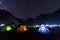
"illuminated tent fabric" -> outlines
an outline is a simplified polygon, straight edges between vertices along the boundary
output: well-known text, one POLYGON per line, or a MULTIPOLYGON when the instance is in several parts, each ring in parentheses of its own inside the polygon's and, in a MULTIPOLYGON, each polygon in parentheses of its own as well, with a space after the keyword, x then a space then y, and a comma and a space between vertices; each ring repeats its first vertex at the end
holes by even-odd
POLYGON ((14 29, 10 26, 4 26, 1 30, 2 32, 7 31, 12 31, 14 29))
POLYGON ((51 33, 50 32, 50 30, 48 28, 44 27, 40 27, 38 30, 38 32, 45 34, 51 33))
POLYGON ((19 32, 23 32, 27 31, 27 29, 26 25, 21 25, 21 26, 17 28, 18 33, 19 32))

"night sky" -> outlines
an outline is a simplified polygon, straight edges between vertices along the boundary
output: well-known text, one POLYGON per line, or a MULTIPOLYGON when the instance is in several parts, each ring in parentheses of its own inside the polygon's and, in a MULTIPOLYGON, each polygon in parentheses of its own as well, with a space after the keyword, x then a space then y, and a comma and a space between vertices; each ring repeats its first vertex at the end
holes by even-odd
POLYGON ((53 12, 59 8, 60 8, 60 0, 0 0, 0 7, 1 9, 5 9, 9 11, 15 16, 19 18, 24 18, 25 19, 29 17, 33 17, 33 18, 37 17, 40 13, 48 13, 49 11, 49 13, 53 12))

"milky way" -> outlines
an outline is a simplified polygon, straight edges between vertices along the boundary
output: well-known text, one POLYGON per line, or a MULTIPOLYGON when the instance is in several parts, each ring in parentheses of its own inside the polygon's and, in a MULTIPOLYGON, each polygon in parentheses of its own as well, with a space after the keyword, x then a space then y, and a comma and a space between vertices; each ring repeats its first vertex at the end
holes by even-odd
POLYGON ((40 13, 48 13, 49 11, 49 13, 53 12, 59 8, 60 8, 60 0, 0 0, 1 5, 0 3, 0 9, 5 9, 9 11, 15 16, 19 18, 24 18, 25 19, 29 17, 33 17, 33 18, 37 17, 40 13))

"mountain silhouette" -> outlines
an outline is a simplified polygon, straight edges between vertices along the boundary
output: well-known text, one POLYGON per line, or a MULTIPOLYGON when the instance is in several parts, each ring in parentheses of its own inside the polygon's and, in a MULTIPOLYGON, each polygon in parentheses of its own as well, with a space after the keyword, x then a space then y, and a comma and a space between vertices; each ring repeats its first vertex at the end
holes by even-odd
POLYGON ((55 16, 60 16, 60 7, 58 10, 53 13, 51 14, 55 16))
POLYGON ((0 24, 3 24, 1 23, 6 24, 14 24, 18 25, 22 23, 21 20, 11 14, 10 12, 3 9, 2 11, 0 8, 0 24))
POLYGON ((37 17, 35 22, 38 24, 49 24, 47 23, 51 24, 55 23, 53 24, 58 23, 60 22, 59 19, 60 21, 60 9, 59 9, 53 13, 48 14, 50 13, 45 13, 41 14, 37 17))
POLYGON ((35 20, 35 19, 31 17, 27 19, 26 19, 24 23, 28 25, 33 25, 33 23, 35 20))
POLYGON ((5 10, 1 10, 0 8, 0 18, 1 20, 5 20, 14 15, 11 14, 11 13, 5 10))

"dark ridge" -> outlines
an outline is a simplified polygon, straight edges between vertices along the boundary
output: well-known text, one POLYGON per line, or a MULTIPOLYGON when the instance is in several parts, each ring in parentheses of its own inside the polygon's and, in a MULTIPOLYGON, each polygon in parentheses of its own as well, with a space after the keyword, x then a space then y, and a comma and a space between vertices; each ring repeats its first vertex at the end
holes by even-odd
POLYGON ((35 20, 35 19, 31 17, 27 19, 26 19, 24 23, 24 24, 28 24, 32 25, 35 20))
POLYGON ((10 12, 3 9, 2 11, 0 8, 0 17, 1 15, 6 16, 12 16, 12 14, 10 12))
POLYGON ((58 10, 53 13, 52 12, 52 16, 57 17, 55 16, 59 16, 60 18, 60 7, 58 10))
POLYGON ((2 11, 0 8, 0 20, 5 20, 14 15, 11 14, 11 13, 3 9, 2 11))
POLYGON ((38 15, 36 19, 44 19, 50 16, 52 14, 46 13, 42 13, 44 14, 40 14, 39 17, 38 15))
POLYGON ((16 17, 14 17, 20 24, 19 25, 25 24, 24 23, 24 19, 20 18, 20 19, 16 17))
POLYGON ((16 17, 11 14, 10 12, 3 9, 2 11, 0 8, 0 23, 5 23, 9 24, 7 23, 11 24, 12 23, 17 24, 17 25, 22 23, 22 21, 16 17))

